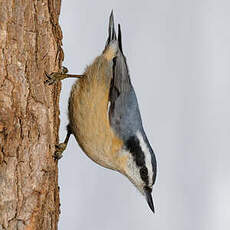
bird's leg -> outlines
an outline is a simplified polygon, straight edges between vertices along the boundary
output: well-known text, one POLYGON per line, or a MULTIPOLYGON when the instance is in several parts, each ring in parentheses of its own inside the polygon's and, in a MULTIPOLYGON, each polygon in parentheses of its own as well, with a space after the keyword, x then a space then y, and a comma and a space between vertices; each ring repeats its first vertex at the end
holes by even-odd
POLYGON ((43 83, 50 85, 56 83, 58 81, 62 80, 66 78, 80 78, 84 76, 85 75, 78 75, 70 74, 66 74, 68 73, 68 69, 66 67, 62 67, 62 68, 61 72, 54 72, 50 74, 49 75, 46 71, 45 74, 47 78, 47 80, 43 83))
POLYGON ((55 146, 56 148, 56 150, 53 156, 55 158, 53 159, 60 160, 58 159, 62 158, 64 150, 66 149, 70 136, 72 133, 71 128, 70 130, 70 125, 68 125, 67 128, 67 134, 64 142, 59 144, 55 146))

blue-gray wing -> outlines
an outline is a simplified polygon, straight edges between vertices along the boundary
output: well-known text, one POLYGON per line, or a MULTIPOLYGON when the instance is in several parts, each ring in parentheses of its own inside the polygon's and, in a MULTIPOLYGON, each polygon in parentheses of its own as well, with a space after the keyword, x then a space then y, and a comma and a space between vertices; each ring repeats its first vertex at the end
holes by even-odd
MULTIPOLYGON (((143 139, 146 144, 151 155, 152 170, 153 172, 152 184, 156 183, 155 182, 157 168, 156 165, 156 159, 153 151, 147 138, 142 126, 142 122, 138 104, 136 96, 133 87, 131 83, 127 64, 126 59, 123 53, 122 48, 121 35, 120 24, 118 30, 118 52, 116 57, 113 61, 113 77, 111 83, 109 99, 110 101, 109 114, 110 124, 115 132, 124 142, 125 147, 128 149, 130 144, 134 146, 130 147, 134 149, 137 144, 140 145, 140 140, 136 142, 138 134, 140 132, 143 139)), ((115 35, 114 26, 110 25, 112 29, 108 30, 111 34, 107 42, 109 43, 113 33, 115 35)), ((116 39, 116 35, 112 36, 116 39)))
POLYGON ((137 130, 142 130, 142 124, 137 99, 132 85, 130 79, 128 68, 125 57, 122 50, 121 35, 120 26, 119 24, 118 37, 119 48, 118 51, 117 56, 114 60, 113 69, 113 78, 111 83, 110 94, 110 101, 109 114, 110 124, 115 131, 117 135, 125 141, 129 137, 136 134, 137 130))

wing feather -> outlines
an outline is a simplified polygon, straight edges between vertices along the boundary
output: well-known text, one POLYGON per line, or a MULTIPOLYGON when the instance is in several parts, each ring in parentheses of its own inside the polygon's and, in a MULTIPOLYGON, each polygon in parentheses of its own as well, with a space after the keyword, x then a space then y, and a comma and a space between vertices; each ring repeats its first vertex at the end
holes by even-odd
POLYGON ((137 99, 132 85, 130 79, 129 72, 127 64, 126 59, 122 51, 121 30, 119 24, 118 35, 118 41, 119 47, 117 55, 113 62, 113 78, 111 83, 110 94, 110 103, 109 113, 110 123, 113 128, 119 136, 125 140, 127 136, 135 135, 138 129, 142 129, 142 124, 137 99))

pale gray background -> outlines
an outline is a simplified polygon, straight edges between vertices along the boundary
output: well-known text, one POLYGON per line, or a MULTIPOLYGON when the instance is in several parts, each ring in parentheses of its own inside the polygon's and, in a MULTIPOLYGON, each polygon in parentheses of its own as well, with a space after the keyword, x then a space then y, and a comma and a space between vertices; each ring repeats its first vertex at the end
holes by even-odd
MULTIPOLYGON (((108 18, 111 9, 114 9, 115 21, 121 23, 123 34, 123 48, 128 60, 132 81, 137 93, 145 129, 149 139, 155 151, 158 163, 158 176, 153 192, 157 214, 152 214, 144 199, 127 179, 119 174, 100 167, 87 158, 79 148, 73 136, 64 156, 59 163, 59 169, 61 204, 61 211, 59 229, 64 230, 119 230, 129 229, 136 230, 150 229, 165 230, 230 230, 230 121, 230 0, 196 0, 112 1, 71 0, 62 2, 61 25, 64 34, 63 45, 65 56, 64 65, 68 67, 71 73, 82 73, 86 65, 90 63, 103 50, 107 35, 108 18)), ((67 102, 73 80, 67 78, 63 83, 60 105, 61 115, 60 140, 64 139, 66 133, 65 128, 67 121, 67 102)))

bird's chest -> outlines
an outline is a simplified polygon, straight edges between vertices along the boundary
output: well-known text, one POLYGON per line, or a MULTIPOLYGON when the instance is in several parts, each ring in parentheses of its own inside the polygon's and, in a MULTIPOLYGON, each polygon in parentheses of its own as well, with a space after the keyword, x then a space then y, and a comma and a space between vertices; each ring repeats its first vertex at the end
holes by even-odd
POLYGON ((101 74, 100 77, 96 76, 89 75, 79 80, 74 87, 75 87, 75 90, 72 90, 69 106, 69 115, 72 128, 75 136, 79 144, 86 154, 93 160, 97 163, 105 167, 110 168, 114 168, 114 164, 117 152, 121 149, 122 142, 114 133, 110 126, 108 114, 108 104, 109 98, 110 82, 112 77, 105 74, 101 74))

